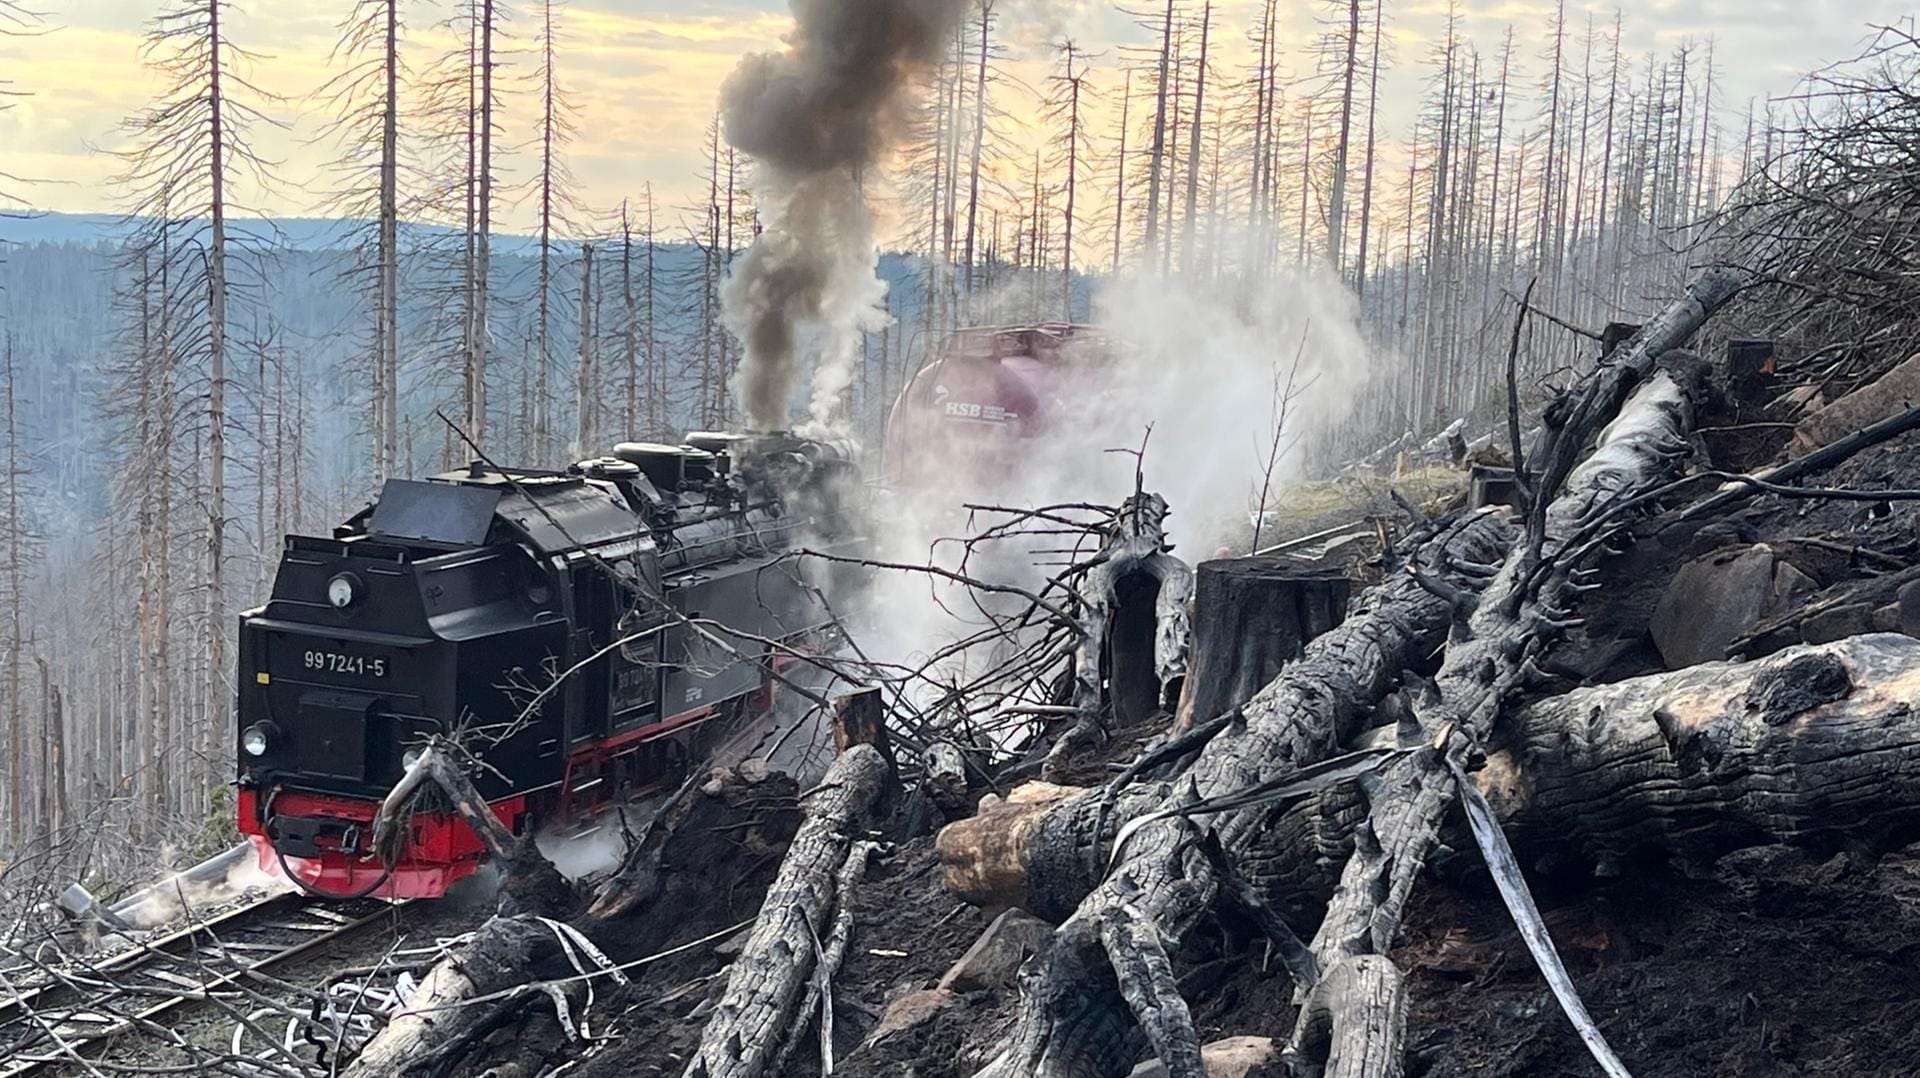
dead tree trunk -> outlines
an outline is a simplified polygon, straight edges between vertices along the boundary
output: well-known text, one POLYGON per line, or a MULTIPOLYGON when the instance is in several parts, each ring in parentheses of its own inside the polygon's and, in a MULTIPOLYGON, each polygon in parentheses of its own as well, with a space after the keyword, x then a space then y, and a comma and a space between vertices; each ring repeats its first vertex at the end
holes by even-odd
POLYGON ((1212 719, 1253 695, 1278 675, 1285 663, 1299 657, 1307 642, 1338 625, 1345 614, 1350 580, 1342 573, 1303 569, 1275 557, 1253 557, 1209 561, 1198 566, 1194 599, 1193 654, 1177 710, 1177 730, 1212 719))
POLYGON ((768 1073, 789 1035, 810 1024, 799 1004, 818 967, 831 977, 830 963, 822 963, 830 947, 822 939, 838 907, 845 910, 843 870, 853 858, 864 861, 860 838, 887 777, 887 765, 877 748, 856 744, 836 759, 819 787, 803 796, 807 815, 790 846, 741 953, 729 972, 726 988, 704 1030, 695 1059, 687 1070, 688 1078, 757 1078, 768 1073))
POLYGON ((1158 494, 1140 494, 1129 497, 1078 589, 1082 601, 1072 700, 1076 713, 1074 724, 1054 743, 1042 772, 1054 779, 1077 753, 1106 739, 1108 713, 1122 723, 1147 717, 1162 705, 1170 689, 1184 677, 1191 632, 1188 609, 1193 587, 1192 571, 1184 562, 1168 553, 1164 525, 1169 506, 1158 494))

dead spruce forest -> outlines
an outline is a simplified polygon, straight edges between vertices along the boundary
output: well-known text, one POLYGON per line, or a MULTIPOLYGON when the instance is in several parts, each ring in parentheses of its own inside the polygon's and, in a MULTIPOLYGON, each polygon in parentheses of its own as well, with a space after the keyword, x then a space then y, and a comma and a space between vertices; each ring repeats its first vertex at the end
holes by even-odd
MULTIPOLYGON (((458 910, 395 912, 370 951, 285 980, 192 956, 194 1021, 144 1020, 128 996, 114 1047, 72 1045, 71 1015, 20 1002, 0 1022, 77 1074, 154 1065, 225 1074, 1021 1075, 1910 1074, 1917 1068, 1920 704, 1920 41, 1906 25, 1860 27, 1860 47, 1758 99, 1731 99, 1711 35, 1650 54, 1626 49, 1632 13, 1555 2, 1525 25, 1447 11, 1441 37, 1407 48, 1390 2, 1319 0, 1312 34, 1287 35, 1283 4, 1141 0, 1122 50, 1010 33, 1016 0, 794 0, 792 29, 743 62, 716 103, 696 179, 635 176, 628 196, 590 205, 575 185, 565 6, 342 0, 335 77, 298 100, 261 91, 221 0, 156 12, 142 56, 167 86, 99 142, 115 164, 111 214, 42 213, 45 185, 0 155, 0 957, 0 975, 87 994, 102 974, 50 900, 69 880, 108 900, 234 844, 234 622, 265 594, 287 532, 325 533, 394 479, 463 466, 475 444, 498 460, 557 467, 625 441, 808 424, 877 452, 899 391, 958 327, 1090 321, 1122 342, 1106 416, 1035 448, 1047 475, 1019 500, 961 512, 966 492, 887 491, 868 526, 906 541, 874 570, 929 607, 903 654, 836 653, 796 686, 839 749, 821 777, 729 761, 651 806, 602 873, 564 876, 533 842, 473 813, 500 890, 458 910), (253 140, 292 112, 321 116, 332 162, 320 177, 281 177, 253 140), (311 216, 260 217, 233 194, 278 182, 303 191, 311 216), (762 117, 746 92, 758 71, 799 72, 805 90, 762 117), (1387 86, 1420 97, 1410 122, 1388 123, 1387 86), (807 279, 802 301, 766 283, 807 279)), ((458 752, 429 750, 408 779, 472 806, 458 752)), ((0 0, 0 36, 56 40, 59 14, 0 0)), ((0 72, 0 110, 33 102, 36 87, 0 72)))

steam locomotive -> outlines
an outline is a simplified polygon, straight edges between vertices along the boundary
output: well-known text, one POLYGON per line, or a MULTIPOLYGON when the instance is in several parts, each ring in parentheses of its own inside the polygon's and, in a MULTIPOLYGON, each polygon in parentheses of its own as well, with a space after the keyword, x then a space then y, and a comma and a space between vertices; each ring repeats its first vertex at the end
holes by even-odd
POLYGON ((381 801, 432 735, 454 733, 483 748, 475 783, 497 817, 516 831, 584 818, 610 801, 674 782, 740 723, 771 708, 775 670, 809 647, 829 647, 833 623, 822 595, 853 584, 830 571, 840 564, 784 556, 799 545, 832 551, 856 548, 858 473, 846 446, 783 434, 695 433, 682 445, 622 443, 611 454, 555 472, 498 468, 482 462, 423 481, 389 479, 376 500, 325 537, 288 536, 269 600, 239 619, 237 816, 264 863, 319 896, 434 897, 477 869, 485 856, 476 834, 447 810, 415 812, 399 863, 385 866, 372 853, 372 821, 381 801))

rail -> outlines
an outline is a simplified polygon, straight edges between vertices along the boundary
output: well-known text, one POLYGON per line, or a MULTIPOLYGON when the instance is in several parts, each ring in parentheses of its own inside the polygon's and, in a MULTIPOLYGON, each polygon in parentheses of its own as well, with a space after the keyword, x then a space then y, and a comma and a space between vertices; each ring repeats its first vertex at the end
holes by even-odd
POLYGON ((276 893, 148 939, 101 958, 72 957, 56 962, 20 955, 23 961, 0 974, 0 1078, 22 1078, 50 1065, 67 1064, 86 1069, 85 1061, 111 1045, 121 1033, 152 1026, 159 1018, 228 992, 240 996, 239 981, 347 936, 389 915, 398 904, 377 898, 326 904, 300 895, 276 893))

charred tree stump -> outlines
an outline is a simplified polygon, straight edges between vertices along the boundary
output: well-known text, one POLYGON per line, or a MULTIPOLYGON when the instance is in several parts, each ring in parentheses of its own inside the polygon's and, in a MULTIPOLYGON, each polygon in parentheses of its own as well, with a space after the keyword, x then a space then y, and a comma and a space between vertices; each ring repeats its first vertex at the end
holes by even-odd
POLYGON ((1192 633, 1187 614, 1193 587, 1192 570, 1170 552, 1164 529, 1169 506, 1158 494, 1137 493, 1126 500, 1077 589, 1081 601, 1071 700, 1074 722, 1057 738, 1043 765, 1042 776, 1056 781, 1073 756, 1104 741, 1109 708, 1122 722, 1147 716, 1160 706, 1169 691, 1185 674, 1192 633))
POLYGON ((866 828, 889 772, 879 751, 869 745, 854 745, 837 758, 818 787, 802 795, 806 815, 790 846, 705 1029, 688 1074, 690 1078, 757 1078, 768 1074, 789 1038, 789 1029, 810 1021, 799 1006, 817 970, 830 971, 830 954, 822 939, 845 935, 827 930, 846 900, 841 875, 866 828))
POLYGON ((888 756, 884 706, 879 687, 868 687, 841 695, 832 701, 833 729, 836 752, 843 754, 854 745, 871 745, 881 752, 884 757, 888 756))
POLYGON ((1193 652, 1176 715, 1176 730, 1214 718, 1251 697, 1276 676, 1287 662, 1297 659, 1308 642, 1338 625, 1344 616, 1351 584, 1343 573, 1301 568, 1285 557, 1259 556, 1202 562, 1196 573, 1193 616, 1193 652))

